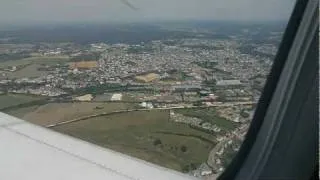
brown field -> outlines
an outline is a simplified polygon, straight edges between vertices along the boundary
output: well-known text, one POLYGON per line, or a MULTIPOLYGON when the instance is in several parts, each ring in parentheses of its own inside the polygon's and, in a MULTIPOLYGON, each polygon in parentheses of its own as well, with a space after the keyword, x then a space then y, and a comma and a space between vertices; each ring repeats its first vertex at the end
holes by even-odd
POLYGON ((119 103, 96 103, 83 102, 79 103, 52 103, 41 106, 34 111, 26 114, 21 118, 33 123, 44 126, 77 118, 85 116, 107 112, 111 112, 121 110, 129 109, 134 106, 133 104, 119 103))
POLYGON ((136 78, 136 80, 148 83, 149 82, 151 82, 159 78, 159 75, 154 73, 150 73, 148 74, 134 77, 136 78))
POLYGON ((97 61, 82 61, 80 62, 75 62, 69 63, 69 68, 72 69, 78 68, 79 69, 90 69, 98 67, 98 65, 97 61))

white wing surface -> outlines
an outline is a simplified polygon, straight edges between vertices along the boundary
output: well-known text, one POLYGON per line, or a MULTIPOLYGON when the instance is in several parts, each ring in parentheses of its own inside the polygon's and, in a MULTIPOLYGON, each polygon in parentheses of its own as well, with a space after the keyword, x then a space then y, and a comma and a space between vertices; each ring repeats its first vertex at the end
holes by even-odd
POLYGON ((5 180, 103 180, 139 180, 171 180, 194 179, 193 177, 168 169, 104 148, 100 147, 78 139, 52 131, 48 129, 31 124, 27 122, 5 114, 0 113, 0 179, 5 180))

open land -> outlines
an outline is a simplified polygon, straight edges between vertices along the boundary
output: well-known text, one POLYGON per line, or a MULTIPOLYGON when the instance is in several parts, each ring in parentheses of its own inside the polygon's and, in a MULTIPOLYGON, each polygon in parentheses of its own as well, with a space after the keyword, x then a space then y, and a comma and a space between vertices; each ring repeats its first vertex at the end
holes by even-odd
POLYGON ((118 110, 125 110, 134 107, 134 104, 116 103, 109 103, 111 104, 103 103, 97 103, 82 102, 78 103, 51 103, 41 106, 34 111, 29 113, 25 114, 22 118, 33 123, 45 126, 52 124, 58 123, 64 121, 71 120, 77 118, 94 114, 98 114, 103 112, 107 112, 106 113, 118 110))
POLYGON ((17 60, 12 60, 1 62, 0 63, 0 72, 3 71, 6 73, 8 78, 28 78, 44 76, 48 75, 50 73, 47 71, 40 71, 39 68, 40 68, 47 65, 54 65, 60 63, 64 63, 68 62, 69 58, 68 56, 47 57, 43 57, 39 56, 41 57, 33 57, 17 60), (8 71, 4 71, 6 69, 12 69, 12 67, 16 67, 17 69, 16 71, 12 71, 12 72, 8 71))
POLYGON ((175 123, 169 120, 169 111, 165 110, 151 110, 153 111, 139 112, 132 112, 99 117, 55 127, 55 130, 99 145, 113 149, 120 152, 124 153, 170 168, 187 172, 189 167, 196 166, 207 160, 207 155, 212 147, 215 145, 214 136, 213 134, 209 134, 193 129, 186 125, 175 123))
POLYGON ((0 62, 0 66, 1 68, 9 66, 16 66, 28 64, 33 63, 43 64, 50 65, 58 63, 62 63, 67 61, 70 58, 67 56, 51 56, 53 57, 45 56, 37 56, 39 57, 34 57, 26 58, 18 60, 12 60, 8 61, 0 62))
POLYGON ((0 96, 0 109, 1 109, 14 106, 21 104, 28 103, 34 101, 40 100, 44 98, 40 96, 27 95, 17 94, 3 94, 1 95, 0 96))
MULTIPOLYGON (((54 127, 52 129, 90 142, 105 147, 154 163, 183 172, 188 172, 197 168, 199 165, 207 160, 210 150, 217 144, 216 137, 221 134, 210 133, 196 129, 186 124, 174 122, 170 119, 169 110, 151 110, 145 111, 125 112, 95 117, 76 122, 54 127)), ((7 113, 29 121, 36 124, 44 126, 60 122, 88 116, 95 114, 109 113, 116 112, 120 110, 136 109, 136 104, 128 103, 108 103, 86 102, 79 102, 77 103, 50 103, 43 105, 37 105, 10 110, 7 113)), ((229 128, 229 121, 223 118, 218 117, 214 109, 182 109, 180 110, 174 110, 182 114, 188 112, 188 116, 195 117, 200 111, 205 115, 201 117, 196 116, 203 119, 211 117, 214 123, 218 119, 218 126, 222 128, 229 128)))
POLYGON ((34 105, 32 106, 24 107, 16 109, 13 109, 5 111, 4 112, 10 115, 23 119, 26 114, 36 111, 40 106, 41 105, 34 105))

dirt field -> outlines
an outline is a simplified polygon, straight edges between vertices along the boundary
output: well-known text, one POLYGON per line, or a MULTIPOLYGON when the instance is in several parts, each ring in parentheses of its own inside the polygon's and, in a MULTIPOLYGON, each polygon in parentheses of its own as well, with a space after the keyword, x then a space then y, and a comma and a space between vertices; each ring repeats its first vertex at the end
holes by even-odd
POLYGON ((215 135, 209 134, 195 130, 186 125, 175 123, 169 120, 169 111, 164 111, 154 110, 149 112, 135 112, 125 113, 93 118, 86 120, 55 127, 54 130, 109 148, 127 154, 134 156, 159 165, 177 170, 186 172, 206 161, 210 150, 215 144, 215 135))
POLYGON ((36 124, 45 126, 48 125, 68 120, 72 120, 72 119, 99 113, 106 112, 110 112, 120 110, 130 109, 134 104, 116 103, 97 103, 83 102, 78 103, 52 103, 41 106, 34 111, 26 114, 22 118, 36 124))
POLYGON ((69 68, 72 69, 78 68, 83 69, 90 69, 98 67, 98 65, 97 61, 83 61, 81 62, 73 62, 69 63, 69 68))
POLYGON ((154 73, 150 73, 148 74, 134 77, 136 78, 136 80, 143 82, 147 82, 145 83, 151 82, 159 78, 159 75, 154 73))

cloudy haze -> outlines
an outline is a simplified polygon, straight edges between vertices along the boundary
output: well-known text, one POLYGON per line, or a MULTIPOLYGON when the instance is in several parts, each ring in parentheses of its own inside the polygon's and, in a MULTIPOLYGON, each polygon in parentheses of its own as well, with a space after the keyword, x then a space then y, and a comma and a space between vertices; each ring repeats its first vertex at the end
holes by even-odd
POLYGON ((154 20, 177 20, 182 19, 221 20, 238 20, 245 21, 250 20, 279 20, 288 19, 293 7, 294 0, 0 0, 0 23, 15 23, 70 22, 80 22, 84 21, 101 22, 145 21, 154 20))

